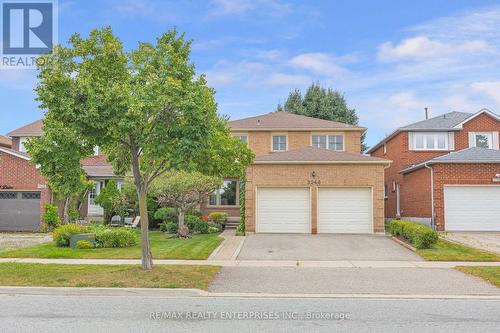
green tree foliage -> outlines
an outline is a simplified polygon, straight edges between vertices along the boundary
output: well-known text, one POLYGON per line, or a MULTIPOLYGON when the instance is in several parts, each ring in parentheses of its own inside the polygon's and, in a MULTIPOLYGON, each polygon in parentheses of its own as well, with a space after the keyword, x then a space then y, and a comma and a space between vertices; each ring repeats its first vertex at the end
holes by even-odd
POLYGON ((117 175, 123 175, 132 170, 139 206, 141 226, 142 268, 152 269, 152 260, 148 229, 147 193, 150 185, 157 177, 170 170, 181 169, 202 172, 213 175, 224 175, 242 174, 246 166, 251 163, 253 155, 246 145, 230 136, 226 120, 218 115, 213 90, 207 86, 205 76, 196 74, 194 65, 190 61, 190 42, 173 30, 162 35, 153 43, 140 42, 136 49, 125 52, 122 44, 109 27, 101 30, 93 30, 88 38, 83 38, 78 34, 72 35, 66 47, 56 46, 51 54, 43 55, 46 66, 39 67, 39 83, 36 90, 42 108, 47 110, 46 116, 56 119, 72 132, 76 138, 87 146, 99 146, 112 164, 117 175))
POLYGON ((212 192, 222 184, 222 179, 219 177, 205 175, 199 172, 174 171, 165 173, 159 177, 153 182, 152 187, 153 192, 161 205, 166 206, 173 207, 178 209, 178 230, 181 230, 184 223, 185 212, 194 208, 201 202, 207 199, 212 192))
POLYGON ((119 195, 119 191, 116 184, 115 180, 109 180, 105 186, 101 190, 99 194, 94 198, 94 202, 103 208, 104 212, 104 222, 109 223, 112 217, 115 212, 113 209, 113 200, 119 195))
MULTIPOLYGON (((283 105, 278 105, 277 110, 317 118, 341 122, 354 125, 358 125, 359 119, 354 108, 349 108, 344 96, 339 92, 330 88, 326 89, 317 84, 313 84, 307 90, 304 96, 296 89, 291 92, 283 105)), ((368 148, 364 142, 365 135, 362 136, 362 153, 368 148)))

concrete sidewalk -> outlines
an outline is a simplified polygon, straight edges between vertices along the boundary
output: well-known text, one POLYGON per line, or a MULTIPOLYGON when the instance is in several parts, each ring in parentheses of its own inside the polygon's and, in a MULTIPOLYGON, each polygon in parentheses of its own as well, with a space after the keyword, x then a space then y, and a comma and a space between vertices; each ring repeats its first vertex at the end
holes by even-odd
MULTIPOLYGON (((278 261, 254 260, 170 260, 156 259, 153 264, 162 265, 210 265, 226 267, 287 267, 320 268, 452 268, 458 266, 500 266, 500 262, 481 262, 441 261, 348 261, 344 260, 334 261, 288 261, 284 260, 278 261)), ((10 262, 27 263, 58 264, 80 264, 103 265, 137 265, 141 264, 141 259, 53 259, 31 258, 1 258, 0 263, 10 262)))

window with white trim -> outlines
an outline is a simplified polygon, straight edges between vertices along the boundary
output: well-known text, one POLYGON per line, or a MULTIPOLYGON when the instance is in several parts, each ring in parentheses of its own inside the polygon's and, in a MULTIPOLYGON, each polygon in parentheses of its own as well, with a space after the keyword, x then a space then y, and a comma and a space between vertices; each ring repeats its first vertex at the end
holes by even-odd
POLYGON ((216 190, 209 196, 208 205, 211 206, 237 206, 239 198, 239 188, 237 180, 225 180, 220 188, 216 190))
POLYGON ((474 138, 473 143, 474 147, 478 147, 482 148, 493 149, 493 136, 492 132, 475 132, 474 134, 474 138))
POLYGON ((27 150, 25 146, 25 143, 28 141, 29 137, 20 137, 19 142, 19 151, 21 152, 25 152, 23 153, 27 152, 27 150))
POLYGON ((248 136, 246 135, 240 134, 236 134, 238 135, 233 135, 233 137, 238 139, 242 142, 246 144, 248 144, 248 136))
POLYGON ((272 150, 275 151, 286 151, 287 149, 287 136, 285 135, 273 135, 272 138, 272 150))
POLYGON ((449 136, 447 132, 413 132, 413 150, 449 150, 449 136))
POLYGON ((340 151, 344 150, 343 144, 343 136, 341 135, 312 135, 312 147, 325 149, 336 150, 340 151))

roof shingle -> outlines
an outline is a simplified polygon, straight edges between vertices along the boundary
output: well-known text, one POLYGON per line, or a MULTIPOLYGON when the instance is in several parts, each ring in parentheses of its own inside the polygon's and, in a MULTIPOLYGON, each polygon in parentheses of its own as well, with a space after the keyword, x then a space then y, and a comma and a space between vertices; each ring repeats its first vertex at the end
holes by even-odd
POLYGON ((35 136, 42 136, 43 134, 42 126, 43 126, 42 120, 38 120, 29 124, 14 130, 7 134, 8 136, 13 137, 35 136))
POLYGON ((287 112, 272 112, 262 115, 227 122, 231 130, 274 130, 295 129, 299 130, 312 129, 347 129, 364 131, 365 128, 340 122, 326 120, 294 114, 287 112))
POLYGON ((8 148, 12 148, 12 141, 9 137, 1 135, 0 136, 0 146, 8 148))

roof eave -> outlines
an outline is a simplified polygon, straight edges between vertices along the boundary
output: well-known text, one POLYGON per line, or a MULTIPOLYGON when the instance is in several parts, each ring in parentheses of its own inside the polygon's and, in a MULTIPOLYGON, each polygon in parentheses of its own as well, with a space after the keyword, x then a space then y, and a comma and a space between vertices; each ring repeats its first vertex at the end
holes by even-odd
POLYGON ((5 153, 28 161, 32 159, 30 157, 16 152, 11 150, 12 149, 5 148, 1 146, 0 147, 0 151, 4 152, 5 153))
POLYGON ((494 113, 488 109, 486 108, 484 108, 473 114, 454 127, 456 130, 460 130, 463 129, 463 124, 464 124, 482 114, 485 113, 487 114, 498 121, 500 121, 500 116, 494 113))
POLYGON ((254 127, 246 128, 234 128, 230 127, 231 132, 232 131, 361 131, 366 132, 367 128, 361 127, 357 127, 335 128, 285 128, 287 127, 279 128, 266 128, 258 127, 252 128, 254 127))
POLYGON ((254 161, 253 165, 254 164, 379 164, 388 165, 393 162, 389 160, 382 160, 378 161, 254 161))
POLYGON ((500 160, 446 160, 442 161, 438 160, 433 160, 435 161, 430 161, 423 163, 418 164, 412 167, 400 170, 399 173, 404 174, 410 173, 419 169, 424 168, 422 167, 438 164, 500 164, 500 160))

